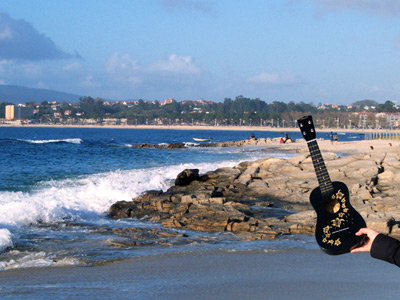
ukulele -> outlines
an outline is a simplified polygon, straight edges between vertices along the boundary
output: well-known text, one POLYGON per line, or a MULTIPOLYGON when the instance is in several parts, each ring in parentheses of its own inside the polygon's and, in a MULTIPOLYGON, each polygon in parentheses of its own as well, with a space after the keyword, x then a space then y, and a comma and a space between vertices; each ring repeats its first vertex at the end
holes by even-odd
POLYGON ((315 231, 316 240, 321 249, 326 253, 332 255, 344 254, 348 252, 352 249, 361 246, 364 242, 364 236, 356 236, 355 233, 361 228, 366 227, 366 223, 362 217, 351 205, 349 201, 349 192, 347 186, 341 182, 332 182, 328 173, 317 142, 315 130, 311 116, 304 116, 297 121, 301 131, 307 143, 311 156, 316 175, 318 180, 319 186, 312 191, 310 195, 310 201, 317 214, 317 221, 315 231))

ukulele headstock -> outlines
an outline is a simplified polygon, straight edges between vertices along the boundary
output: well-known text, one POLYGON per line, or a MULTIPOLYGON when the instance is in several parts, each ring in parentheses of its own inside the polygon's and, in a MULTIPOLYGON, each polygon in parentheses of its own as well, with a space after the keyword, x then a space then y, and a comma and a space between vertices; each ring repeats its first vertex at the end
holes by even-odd
POLYGON ((311 114, 310 116, 305 116, 297 120, 298 125, 304 138, 306 141, 310 141, 316 139, 316 134, 312 118, 311 114))

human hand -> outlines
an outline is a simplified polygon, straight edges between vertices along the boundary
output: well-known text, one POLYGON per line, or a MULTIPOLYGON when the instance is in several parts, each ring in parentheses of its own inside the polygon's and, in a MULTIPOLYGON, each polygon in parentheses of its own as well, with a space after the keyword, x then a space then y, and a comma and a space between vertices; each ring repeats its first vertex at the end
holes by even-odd
POLYGON ((358 236, 360 236, 364 234, 367 235, 368 238, 362 246, 355 248, 351 250, 351 253, 362 252, 370 252, 372 244, 374 240, 379 233, 376 231, 372 229, 368 228, 362 228, 355 234, 358 236))

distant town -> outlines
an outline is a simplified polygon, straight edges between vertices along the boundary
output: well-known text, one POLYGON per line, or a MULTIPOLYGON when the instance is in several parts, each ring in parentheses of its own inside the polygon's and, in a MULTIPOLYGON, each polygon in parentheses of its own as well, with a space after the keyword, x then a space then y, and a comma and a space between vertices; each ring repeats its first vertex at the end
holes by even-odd
POLYGON ((268 103, 258 98, 254 99, 239 96, 234 99, 227 98, 222 102, 215 102, 202 99, 177 101, 172 98, 161 101, 136 100, 132 101, 106 101, 100 98, 81 97, 77 103, 73 103, 53 101, 44 101, 39 104, 33 101, 29 101, 24 104, 11 104, 6 101, 0 102, 0 124, 7 125, 41 124, 46 125, 94 125, 98 126, 111 125, 117 126, 136 125, 154 125, 243 126, 296 127, 296 120, 306 114, 312 114, 316 126, 320 128, 335 128, 352 129, 356 128, 369 129, 400 129, 400 108, 395 101, 390 101, 380 104, 373 100, 366 100, 358 101, 350 105, 322 104, 315 105, 302 102, 298 103, 291 102, 287 103, 276 101, 268 103))

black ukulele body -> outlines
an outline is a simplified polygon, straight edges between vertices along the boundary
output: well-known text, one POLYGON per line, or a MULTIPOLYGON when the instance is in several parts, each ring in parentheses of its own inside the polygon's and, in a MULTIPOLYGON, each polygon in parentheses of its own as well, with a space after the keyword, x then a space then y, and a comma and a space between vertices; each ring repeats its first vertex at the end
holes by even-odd
POLYGON ((332 182, 333 187, 333 191, 323 196, 319 187, 315 188, 310 195, 310 201, 317 214, 317 220, 315 232, 316 240, 322 250, 328 254, 333 255, 343 254, 349 252, 353 248, 360 246, 363 242, 364 237, 354 235, 361 228, 366 227, 366 223, 359 213, 352 207, 349 201, 349 192, 347 187, 343 182, 332 182))

